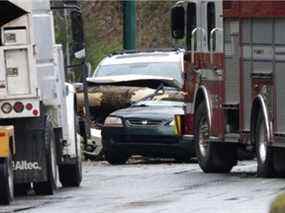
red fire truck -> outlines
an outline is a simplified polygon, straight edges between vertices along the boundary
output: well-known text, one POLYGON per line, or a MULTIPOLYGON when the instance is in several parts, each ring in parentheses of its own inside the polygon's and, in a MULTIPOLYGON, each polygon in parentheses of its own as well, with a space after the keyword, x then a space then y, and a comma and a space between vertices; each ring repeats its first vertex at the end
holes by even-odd
POLYGON ((282 79, 285 79, 285 1, 226 1, 193 0, 189 1, 180 1, 172 8, 171 19, 172 37, 181 43, 185 42, 188 51, 185 57, 184 89, 187 106, 181 124, 181 134, 185 137, 191 138, 195 141, 198 160, 200 166, 204 172, 230 172, 233 166, 237 165, 237 150, 243 148, 255 155, 257 159, 257 174, 262 177, 270 177, 276 175, 284 175, 285 171, 285 106, 285 84, 282 79))

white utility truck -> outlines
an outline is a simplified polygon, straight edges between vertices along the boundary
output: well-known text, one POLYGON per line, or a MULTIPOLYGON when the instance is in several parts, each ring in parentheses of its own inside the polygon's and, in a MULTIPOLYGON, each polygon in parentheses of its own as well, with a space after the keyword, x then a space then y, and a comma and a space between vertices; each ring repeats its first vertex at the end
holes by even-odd
MULTIPOLYGON (((62 186, 79 186, 82 178, 80 150, 80 138, 77 133, 78 128, 75 107, 75 92, 72 85, 65 83, 65 70, 62 46, 55 43, 54 21, 50 0, 6 0, 0 2, 0 204, 9 204, 13 198, 14 192, 23 194, 32 187, 36 194, 53 194, 55 189, 58 175, 62 186)), ((79 35, 79 40, 74 41, 79 48, 76 52, 80 61, 84 61, 84 44, 82 38, 82 26, 80 10, 77 4, 73 5, 74 1, 70 1, 67 7, 71 23, 78 32, 72 32, 74 36, 79 35)), ((65 9, 60 7, 54 9, 65 9)))

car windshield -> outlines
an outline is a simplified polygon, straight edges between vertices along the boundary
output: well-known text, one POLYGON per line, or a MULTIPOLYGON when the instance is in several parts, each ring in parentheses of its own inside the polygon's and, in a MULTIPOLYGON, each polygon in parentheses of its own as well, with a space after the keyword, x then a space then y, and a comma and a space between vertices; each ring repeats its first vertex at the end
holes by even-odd
POLYGON ((173 78, 175 79, 180 83, 182 83, 181 67, 180 63, 176 62, 152 62, 148 63, 139 63, 123 64, 119 64, 103 65, 99 66, 95 73, 94 77, 100 77, 124 75, 144 75, 161 76, 169 78, 173 78))
POLYGON ((144 106, 161 106, 159 107, 163 106, 176 107, 183 107, 185 105, 184 102, 176 101, 167 101, 158 100, 154 101, 140 101, 134 104, 133 107, 144 106))

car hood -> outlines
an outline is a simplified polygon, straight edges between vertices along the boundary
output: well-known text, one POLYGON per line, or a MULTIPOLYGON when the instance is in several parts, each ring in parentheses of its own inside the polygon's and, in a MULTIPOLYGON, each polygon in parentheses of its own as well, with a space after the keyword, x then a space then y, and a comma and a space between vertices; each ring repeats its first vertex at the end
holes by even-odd
POLYGON ((167 87, 174 87, 180 89, 181 89, 182 86, 180 82, 173 78, 164 77, 162 76, 142 75, 117 75, 119 76, 115 76, 97 77, 87 78, 88 83, 92 85, 108 85, 129 86, 133 86, 154 88, 155 89, 162 84, 167 87))
POLYGON ((145 106, 141 107, 135 106, 137 107, 131 107, 115 111, 116 112, 111 113, 111 116, 116 116, 128 119, 129 118, 137 118, 152 119, 165 120, 169 120, 173 119, 174 115, 184 114, 183 107, 165 106, 145 106))

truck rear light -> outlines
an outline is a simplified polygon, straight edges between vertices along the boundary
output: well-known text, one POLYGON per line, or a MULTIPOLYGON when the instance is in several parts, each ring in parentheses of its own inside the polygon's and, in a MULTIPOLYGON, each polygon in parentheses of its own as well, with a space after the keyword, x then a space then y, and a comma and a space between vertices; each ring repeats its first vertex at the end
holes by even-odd
POLYGON ((23 103, 19 102, 16 102, 14 105, 14 109, 16 113, 20 113, 21 112, 24 110, 24 106, 23 103))
POLYGON ((7 103, 2 104, 1 109, 3 113, 7 114, 11 112, 12 110, 12 105, 11 104, 6 102, 7 103))
POLYGON ((37 116, 39 113, 40 112, 36 109, 35 108, 32 112, 34 116, 37 116))
POLYGON ((29 104, 26 104, 26 109, 30 111, 31 110, 33 109, 33 105, 31 103, 27 103, 29 104))

